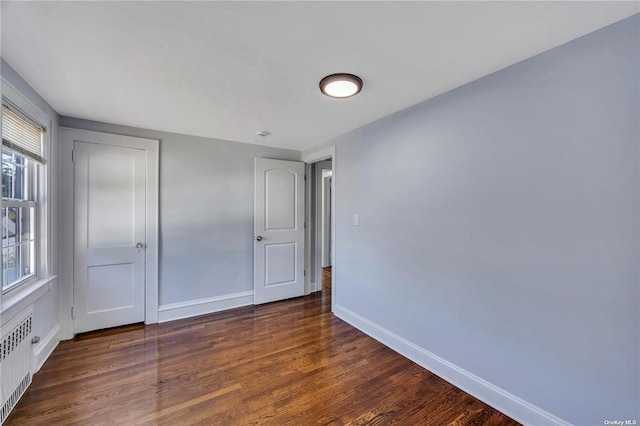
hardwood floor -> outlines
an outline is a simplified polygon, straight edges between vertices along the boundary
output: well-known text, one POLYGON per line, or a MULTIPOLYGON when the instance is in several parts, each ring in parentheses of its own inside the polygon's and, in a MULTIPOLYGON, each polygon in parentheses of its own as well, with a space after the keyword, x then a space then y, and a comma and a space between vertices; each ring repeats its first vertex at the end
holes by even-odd
POLYGON ((331 290, 332 280, 332 267, 331 266, 323 268, 322 281, 323 286, 323 290, 331 290))
POLYGON ((7 425, 92 425, 107 424, 130 425, 322 425, 326 424, 355 425, 394 423, 412 425, 515 425, 514 421, 396 353, 330 314, 330 290, 305 297, 151 326, 137 325, 83 335, 61 343, 34 379, 32 385, 7 421, 7 425))

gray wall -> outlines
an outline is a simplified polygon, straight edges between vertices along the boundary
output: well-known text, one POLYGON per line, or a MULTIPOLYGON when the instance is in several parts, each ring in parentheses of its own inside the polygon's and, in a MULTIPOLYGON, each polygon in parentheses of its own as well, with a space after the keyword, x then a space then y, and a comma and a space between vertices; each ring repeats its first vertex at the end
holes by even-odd
POLYGON ((160 305, 194 300, 253 290, 253 203, 254 157, 260 157, 293 160, 300 160, 300 151, 295 151, 135 128, 66 117, 61 117, 61 126, 148 138, 160 139, 160 305))
POLYGON ((337 148, 336 253, 337 304, 523 399, 563 419, 579 425, 601 425, 605 419, 640 419, 639 364, 639 289, 640 223, 639 39, 640 15, 626 20, 333 140, 337 148), (360 213, 360 227, 353 227, 354 213, 360 213))
MULTIPOLYGON (((58 161, 58 138, 59 116, 55 110, 25 81, 16 72, 4 59, 0 59, 0 72, 3 78, 26 98, 30 102, 37 107, 51 119, 52 125, 49 152, 48 168, 50 173, 49 177, 51 185, 48 201, 50 205, 49 227, 50 231, 50 275, 56 275, 58 270, 58 228, 57 224, 58 218, 57 211, 58 171, 57 167, 58 161)), ((58 283, 57 279, 51 283, 51 290, 34 303, 33 326, 34 335, 39 336, 43 339, 58 323, 59 296, 58 283)))

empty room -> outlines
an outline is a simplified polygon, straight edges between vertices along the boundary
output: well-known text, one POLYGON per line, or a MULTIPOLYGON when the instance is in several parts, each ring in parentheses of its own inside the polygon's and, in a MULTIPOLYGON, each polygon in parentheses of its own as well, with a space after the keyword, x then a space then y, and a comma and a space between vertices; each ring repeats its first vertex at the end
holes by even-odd
POLYGON ((640 420, 640 1, 4 1, 0 2, 0 65, 2 108, 2 256, 0 304, 0 424, 7 425, 536 425, 637 425, 640 420))

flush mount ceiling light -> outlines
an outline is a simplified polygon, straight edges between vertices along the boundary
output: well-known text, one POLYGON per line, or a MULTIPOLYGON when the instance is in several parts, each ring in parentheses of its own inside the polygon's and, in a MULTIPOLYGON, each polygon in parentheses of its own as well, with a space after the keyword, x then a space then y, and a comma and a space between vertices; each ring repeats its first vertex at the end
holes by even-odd
POLYGON ((356 95, 361 91, 363 84, 362 80, 355 75, 343 73, 334 74, 324 77, 320 82, 319 86, 322 93, 327 96, 335 98, 348 98, 356 95))

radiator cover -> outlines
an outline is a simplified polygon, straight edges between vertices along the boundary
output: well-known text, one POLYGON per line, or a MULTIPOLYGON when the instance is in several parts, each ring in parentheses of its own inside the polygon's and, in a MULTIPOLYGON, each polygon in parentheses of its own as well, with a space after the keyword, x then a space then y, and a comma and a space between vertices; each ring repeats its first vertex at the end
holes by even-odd
POLYGON ((33 357, 31 348, 32 330, 32 309, 27 309, 2 326, 0 332, 0 424, 4 423, 32 381, 32 361, 33 357))

